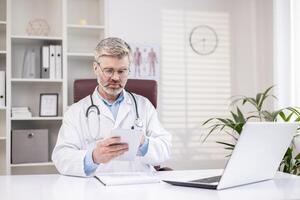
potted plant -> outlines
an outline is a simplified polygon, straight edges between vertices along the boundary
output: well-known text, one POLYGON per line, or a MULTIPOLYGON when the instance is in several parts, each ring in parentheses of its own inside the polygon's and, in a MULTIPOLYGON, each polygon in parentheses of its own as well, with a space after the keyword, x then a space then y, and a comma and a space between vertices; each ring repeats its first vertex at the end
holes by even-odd
MULTIPOLYGON (((248 121, 270 121, 274 122, 279 121, 286 121, 284 122, 292 121, 299 122, 300 126, 300 113, 299 108, 295 107, 288 107, 277 110, 265 110, 265 104, 268 99, 277 99, 276 96, 270 94, 270 92, 273 88, 273 85, 261 93, 259 93, 254 97, 240 96, 234 98, 230 105, 231 109, 228 118, 222 118, 218 117, 209 119, 202 124, 208 126, 209 132, 205 137, 204 141, 214 132, 226 134, 230 135, 234 139, 234 143, 230 143, 219 141, 217 143, 224 145, 226 150, 233 150, 240 134, 241 134, 244 124, 248 121), (248 112, 244 111, 246 105, 251 105, 249 106, 254 109, 249 111, 248 112)), ((284 172, 293 174, 300 175, 300 153, 296 154, 294 151, 296 143, 292 142, 291 146, 287 150, 283 159, 280 165, 279 170, 284 172)), ((298 132, 294 139, 300 135, 300 128, 298 128, 298 132)))

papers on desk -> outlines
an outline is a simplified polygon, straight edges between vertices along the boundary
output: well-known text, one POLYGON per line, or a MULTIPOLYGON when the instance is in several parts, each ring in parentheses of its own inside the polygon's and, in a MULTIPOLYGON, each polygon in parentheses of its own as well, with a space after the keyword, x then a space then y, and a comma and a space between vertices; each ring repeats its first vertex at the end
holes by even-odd
POLYGON ((95 175, 95 179, 96 177, 103 185, 107 186, 122 185, 139 184, 158 183, 160 182, 160 179, 156 176, 153 174, 146 173, 140 172, 125 172, 123 173, 111 173, 99 174, 95 175))

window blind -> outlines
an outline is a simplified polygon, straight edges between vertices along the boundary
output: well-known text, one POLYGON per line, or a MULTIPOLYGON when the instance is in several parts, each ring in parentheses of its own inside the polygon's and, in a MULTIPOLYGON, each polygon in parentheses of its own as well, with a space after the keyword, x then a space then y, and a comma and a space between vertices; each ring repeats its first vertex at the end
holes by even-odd
MULTIPOLYGON (((231 94, 230 65, 230 27, 229 14, 224 12, 201 12, 173 10, 164 10, 162 13, 162 61, 160 89, 160 116, 165 128, 171 132, 173 136, 172 158, 171 162, 178 163, 185 163, 173 168, 192 168, 200 166, 205 162, 205 167, 209 167, 209 162, 214 163, 215 160, 224 161, 229 152, 225 151, 223 146, 216 143, 216 141, 231 142, 231 138, 224 134, 213 134, 203 143, 202 141, 209 131, 201 125, 207 119, 213 117, 225 117, 228 113, 228 105, 231 94), (216 30, 218 37, 218 46, 213 54, 203 56, 195 53, 189 45, 189 35, 192 29, 200 25, 208 25, 216 30)), ((213 168, 218 166, 210 166, 213 168)))

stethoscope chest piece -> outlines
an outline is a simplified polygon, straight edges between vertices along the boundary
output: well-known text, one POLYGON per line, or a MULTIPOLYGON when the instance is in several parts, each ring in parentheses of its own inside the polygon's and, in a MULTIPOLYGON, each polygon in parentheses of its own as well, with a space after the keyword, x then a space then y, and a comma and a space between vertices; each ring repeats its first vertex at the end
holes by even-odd
POLYGON ((140 118, 136 118, 134 123, 138 128, 142 128, 143 126, 143 122, 140 118))

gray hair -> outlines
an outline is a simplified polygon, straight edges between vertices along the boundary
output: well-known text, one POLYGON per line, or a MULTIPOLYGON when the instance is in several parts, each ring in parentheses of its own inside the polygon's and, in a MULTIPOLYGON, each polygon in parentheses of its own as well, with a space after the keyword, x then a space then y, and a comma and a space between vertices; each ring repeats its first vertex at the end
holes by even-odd
POLYGON ((104 56, 108 56, 115 57, 119 59, 124 58, 122 57, 128 56, 129 60, 129 62, 131 61, 132 53, 132 51, 129 45, 123 40, 119 38, 115 37, 109 37, 104 39, 99 42, 95 49, 94 55, 96 62, 100 57, 104 56))

